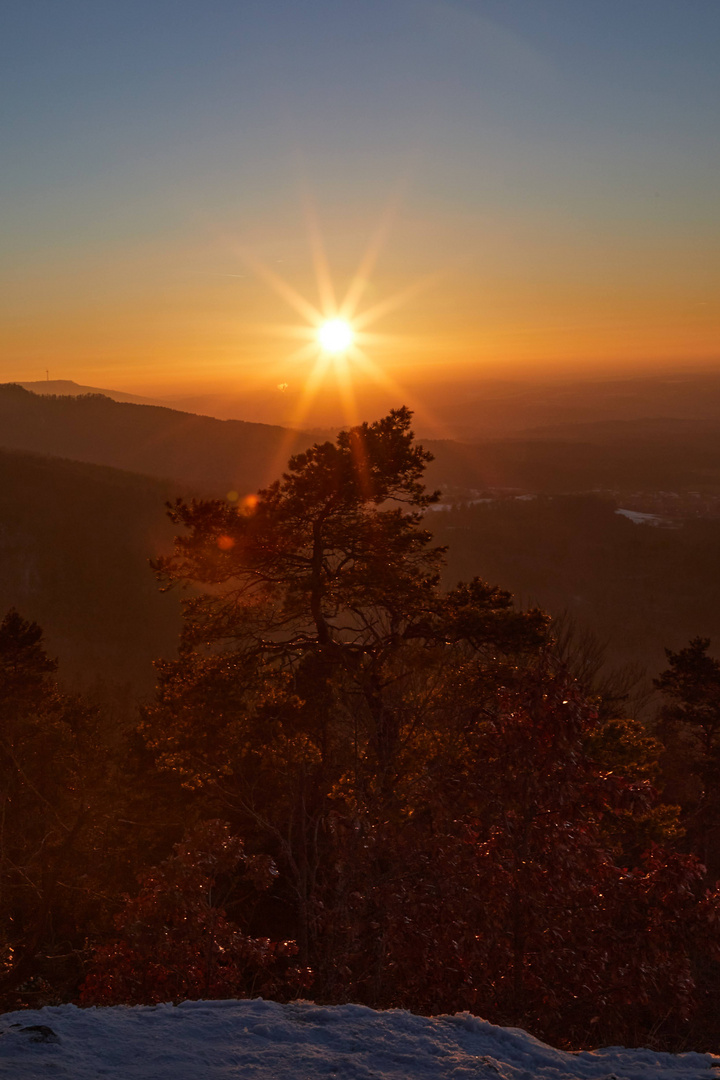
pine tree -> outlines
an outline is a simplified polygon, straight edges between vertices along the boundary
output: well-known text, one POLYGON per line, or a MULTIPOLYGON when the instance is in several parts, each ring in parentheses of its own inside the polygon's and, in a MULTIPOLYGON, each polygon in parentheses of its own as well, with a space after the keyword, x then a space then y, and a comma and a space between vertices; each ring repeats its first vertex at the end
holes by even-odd
POLYGON ((682 810, 681 821, 687 832, 687 844, 709 868, 713 881, 720 875, 720 661, 709 655, 710 639, 697 637, 677 653, 666 650, 669 666, 654 683, 665 699, 658 718, 657 731, 666 748, 663 764, 666 797, 669 801, 680 803, 682 810))
POLYGON ((0 943, 2 950, 0 973, 0 993, 6 994, 52 968, 52 954, 58 946, 56 935, 69 932, 82 890, 73 891, 73 874, 87 868, 88 846, 92 847, 96 822, 93 811, 95 787, 106 766, 98 755, 97 736, 99 719, 97 711, 75 697, 59 692, 54 677, 57 665, 44 651, 41 628, 11 609, 0 625, 0 943))
POLYGON ((366 423, 292 458, 282 479, 260 492, 250 514, 222 501, 178 503, 171 509, 172 519, 190 531, 176 540, 176 553, 155 563, 163 582, 206 588, 186 601, 186 623, 179 660, 160 664, 158 703, 146 713, 142 731, 163 767, 175 770, 188 786, 207 791, 236 816, 244 835, 270 845, 292 884, 303 960, 308 956, 318 932, 314 916, 325 882, 333 838, 330 823, 341 813, 401 813, 417 774, 426 768, 427 740, 439 708, 445 671, 462 638, 470 651, 494 641, 496 650, 538 646, 547 620, 536 612, 526 617, 511 611, 510 595, 476 582, 443 596, 437 586, 442 553, 422 524, 422 514, 438 497, 425 492, 421 478, 431 455, 413 443, 410 411, 403 408, 370 425, 366 423))

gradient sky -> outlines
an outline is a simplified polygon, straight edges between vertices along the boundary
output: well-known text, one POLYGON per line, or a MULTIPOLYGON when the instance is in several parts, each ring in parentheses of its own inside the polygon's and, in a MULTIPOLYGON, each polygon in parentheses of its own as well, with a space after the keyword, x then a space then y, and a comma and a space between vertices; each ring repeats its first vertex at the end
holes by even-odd
POLYGON ((634 371, 647 367, 720 365, 720 1, 709 0, 5 0, 0 17, 2 167, 0 173, 0 380, 58 378, 143 393, 296 388, 306 383, 315 361, 297 356, 298 342, 280 331, 305 322, 268 282, 268 271, 318 305, 313 256, 322 241, 337 295, 342 295, 373 244, 358 311, 379 307, 364 351, 377 370, 402 383, 467 376, 634 371))

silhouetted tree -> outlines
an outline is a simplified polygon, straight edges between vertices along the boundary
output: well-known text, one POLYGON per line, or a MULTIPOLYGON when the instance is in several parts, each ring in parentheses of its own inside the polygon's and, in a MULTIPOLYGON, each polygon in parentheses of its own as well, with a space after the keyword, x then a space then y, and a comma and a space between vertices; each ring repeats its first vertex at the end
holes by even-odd
POLYGON ((676 653, 666 650, 669 666, 654 683, 666 698, 657 720, 657 732, 666 748, 663 763, 666 797, 682 806, 682 823, 687 832, 688 845, 710 869, 713 879, 720 873, 720 662, 708 654, 710 639, 697 637, 691 640, 688 646, 676 653))
POLYGON ((83 887, 76 884, 76 877, 86 870, 96 837, 97 788, 106 766, 97 753, 98 713, 79 699, 59 692, 55 683, 56 663, 44 652, 41 629, 11 609, 0 625, 0 941, 1 947, 0 994, 6 994, 52 967, 52 954, 67 947, 67 936, 76 925, 72 913, 82 907, 83 887))
POLYGON ((147 712, 142 731, 164 767, 179 771, 187 785, 210 790, 223 808, 273 847, 294 889, 299 943, 305 958, 316 935, 314 918, 333 840, 327 822, 350 804, 358 814, 370 804, 390 809, 401 804, 417 769, 424 770, 432 714, 437 712, 451 649, 463 640, 471 651, 494 642, 496 652, 533 647, 543 638, 546 617, 513 613, 509 595, 477 581, 443 597, 436 588, 442 553, 422 526, 421 515, 438 495, 425 493, 421 478, 430 455, 413 443, 410 412, 405 407, 372 424, 364 424, 292 458, 284 478, 262 492, 248 514, 223 501, 176 503, 171 516, 191 532, 176 539, 176 553, 155 563, 162 580, 204 586, 209 590, 186 601, 186 623, 180 659, 159 665, 159 703, 147 712))

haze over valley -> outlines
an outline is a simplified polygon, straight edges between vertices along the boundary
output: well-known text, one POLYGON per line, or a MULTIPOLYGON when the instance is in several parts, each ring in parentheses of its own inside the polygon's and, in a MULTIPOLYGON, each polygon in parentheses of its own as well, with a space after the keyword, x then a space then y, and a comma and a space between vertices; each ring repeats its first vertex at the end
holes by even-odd
MULTIPOLYGON (((649 680, 662 669, 665 647, 676 649, 694 634, 720 640, 719 575, 715 553, 720 535, 720 420, 712 415, 720 377, 676 377, 594 384, 591 394, 603 403, 604 419, 561 423, 571 399, 581 416, 591 411, 590 391, 577 383, 530 410, 527 391, 517 386, 511 401, 527 403, 514 422, 531 424, 503 438, 422 440, 435 459, 428 468, 428 483, 443 493, 427 524, 448 550, 444 579, 448 586, 477 574, 510 589, 524 606, 538 604, 557 617, 573 617, 580 632, 594 633, 605 648, 605 669, 637 665, 649 680), (663 415, 631 415, 662 408, 663 415), (536 424, 552 414, 555 424, 536 424)), ((163 506, 177 497, 227 497, 239 503, 280 474, 288 457, 334 432, 306 433, 238 420, 220 420, 159 406, 111 399, 112 391, 88 387, 83 394, 40 394, 11 384, 0 387, 0 419, 6 451, 3 456, 5 518, 1 602, 31 611, 44 627, 68 679, 86 686, 116 684, 125 702, 128 680, 142 696, 153 686, 152 661, 173 651, 180 623, 176 593, 159 594, 147 562, 170 545, 174 533, 163 506)))

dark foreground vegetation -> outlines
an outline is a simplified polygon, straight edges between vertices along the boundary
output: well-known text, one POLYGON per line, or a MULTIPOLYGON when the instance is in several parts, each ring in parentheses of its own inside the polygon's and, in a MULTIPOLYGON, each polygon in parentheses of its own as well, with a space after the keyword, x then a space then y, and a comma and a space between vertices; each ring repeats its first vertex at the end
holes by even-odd
POLYGON ((240 507, 231 500, 176 502, 171 514, 180 532, 174 551, 154 564, 165 586, 188 586, 178 658, 157 663, 157 695, 138 720, 123 724, 59 688, 38 627, 12 610, 0 625, 0 944, 0 993, 6 1009, 66 1000, 106 1004, 263 994, 436 1012, 466 1009, 568 1046, 621 1042, 718 1049, 720 978, 720 666, 701 637, 671 653, 657 687, 665 703, 652 727, 630 719, 621 697, 587 685, 567 640, 561 648, 547 614, 514 609, 509 592, 476 578, 443 592, 439 584, 444 555, 422 523, 435 497, 422 484, 429 455, 413 442, 408 411, 403 409, 293 457, 283 478, 240 507))

